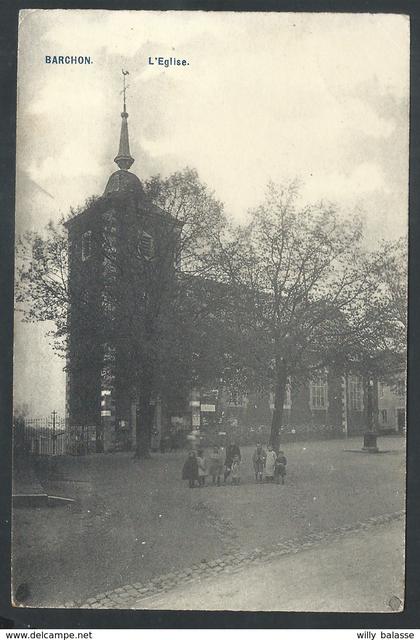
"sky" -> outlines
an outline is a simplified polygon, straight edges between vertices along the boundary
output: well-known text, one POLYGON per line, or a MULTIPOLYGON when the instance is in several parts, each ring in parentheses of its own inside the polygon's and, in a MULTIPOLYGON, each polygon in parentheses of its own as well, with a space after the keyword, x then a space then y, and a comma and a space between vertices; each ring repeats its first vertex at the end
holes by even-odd
MULTIPOLYGON (((302 201, 331 200, 346 214, 356 212, 365 218, 368 242, 396 238, 406 232, 408 198, 409 18, 397 14, 351 14, 101 11, 85 10, 22 10, 19 33, 16 232, 41 228, 51 219, 56 220, 90 196, 103 193, 108 177, 117 167, 112 163, 118 148, 122 103, 122 68, 128 70, 127 106, 131 153, 136 160, 131 170, 143 180, 156 173, 165 175, 188 166, 196 168, 202 179, 224 203, 227 214, 238 223, 246 221, 248 210, 262 202, 267 181, 283 182, 299 177, 302 201), (45 65, 45 55, 90 55, 93 65, 45 65), (149 56, 186 58, 190 65, 165 68, 148 64, 149 56)), ((27 401, 34 415, 65 408, 63 363, 52 354, 42 328, 17 322, 15 363, 16 403, 27 401)))

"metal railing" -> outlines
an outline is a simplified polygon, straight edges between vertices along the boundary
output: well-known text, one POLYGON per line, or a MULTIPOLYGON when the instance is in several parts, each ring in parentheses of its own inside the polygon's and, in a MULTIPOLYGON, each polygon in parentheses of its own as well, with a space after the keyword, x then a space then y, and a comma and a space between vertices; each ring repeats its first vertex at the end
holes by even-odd
POLYGON ((53 411, 51 416, 42 418, 16 418, 14 421, 13 438, 15 455, 47 456, 82 455, 93 453, 97 450, 96 443, 97 438, 96 427, 88 425, 79 426, 69 425, 67 420, 53 411))

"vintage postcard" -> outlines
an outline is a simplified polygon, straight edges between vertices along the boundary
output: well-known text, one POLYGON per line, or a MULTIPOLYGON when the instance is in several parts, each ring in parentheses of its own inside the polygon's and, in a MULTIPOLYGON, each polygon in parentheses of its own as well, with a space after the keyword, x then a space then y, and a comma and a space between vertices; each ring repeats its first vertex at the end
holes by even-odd
POLYGON ((117 609, 352 612, 396 612, 404 609, 404 578, 409 90, 409 17, 391 14, 276 13, 160 11, 36 10, 20 12, 18 75, 13 460, 12 602, 15 607, 117 609))

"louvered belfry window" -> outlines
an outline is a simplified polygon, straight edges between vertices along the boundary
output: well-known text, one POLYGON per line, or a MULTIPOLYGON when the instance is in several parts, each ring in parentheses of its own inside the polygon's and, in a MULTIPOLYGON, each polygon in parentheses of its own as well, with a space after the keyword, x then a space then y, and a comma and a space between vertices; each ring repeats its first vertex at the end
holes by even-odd
POLYGON ((149 259, 153 257, 153 251, 154 249, 152 236, 145 232, 140 235, 139 244, 139 250, 142 257, 149 259))

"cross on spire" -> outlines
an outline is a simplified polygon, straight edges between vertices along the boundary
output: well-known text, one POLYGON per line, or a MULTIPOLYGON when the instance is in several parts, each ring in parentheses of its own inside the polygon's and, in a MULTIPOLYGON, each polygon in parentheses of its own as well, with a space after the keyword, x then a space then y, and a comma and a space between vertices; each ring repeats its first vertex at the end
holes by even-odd
POLYGON ((130 153, 127 118, 128 120, 128 114, 126 110, 126 91, 128 87, 126 84, 126 77, 130 72, 122 70, 123 80, 123 111, 121 114, 122 121, 121 126, 120 140, 118 153, 114 160, 121 170, 127 170, 130 168, 134 161, 130 153))
POLYGON ((123 111, 126 112, 126 91, 128 87, 126 84, 126 76, 130 74, 128 73, 130 72, 122 70, 123 78, 123 92, 122 90, 123 96, 123 111))

